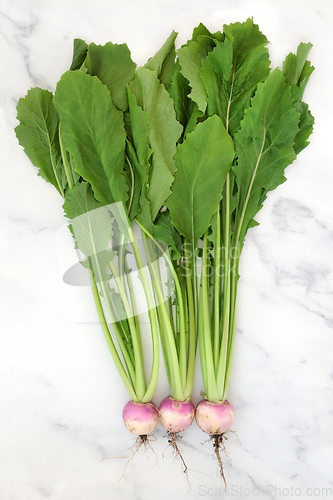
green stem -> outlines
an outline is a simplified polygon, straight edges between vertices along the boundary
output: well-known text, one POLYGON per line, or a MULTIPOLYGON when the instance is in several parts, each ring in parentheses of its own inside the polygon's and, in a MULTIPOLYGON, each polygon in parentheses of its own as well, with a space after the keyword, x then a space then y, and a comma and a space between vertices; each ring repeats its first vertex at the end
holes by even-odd
POLYGON ((170 370, 173 371, 173 388, 170 388, 171 392, 171 396, 178 401, 185 401, 184 392, 182 388, 182 384, 180 371, 179 360, 175 343, 175 339, 171 328, 168 314, 166 306, 163 300, 164 298, 159 285, 154 279, 154 284, 161 307, 160 307, 163 325, 165 334, 166 348, 168 352, 168 357, 171 358, 171 362, 169 364, 170 370))
POLYGON ((204 339, 206 362, 207 384, 207 389, 206 394, 209 401, 218 401, 218 393, 214 365, 212 347, 210 312, 209 297, 209 276, 206 271, 208 266, 208 231, 206 231, 204 235, 203 242, 202 264, 201 279, 202 309, 202 325, 203 329, 202 334, 204 339))
POLYGON ((125 274, 125 252, 126 248, 125 241, 125 235, 121 234, 119 239, 118 254, 118 265, 120 277, 121 280, 124 288, 126 289, 125 274))
POLYGON ((127 214, 129 215, 131 208, 133 200, 134 192, 134 175, 133 168, 127 155, 125 155, 125 157, 129 167, 131 175, 131 187, 129 200, 128 205, 127 214))
MULTIPOLYGON (((131 371, 131 375, 134 381, 135 377, 135 373, 132 364, 129 353, 124 343, 121 332, 118 325, 117 319, 113 311, 117 309, 111 305, 111 300, 109 296, 108 285, 105 284, 100 267, 98 259, 95 260, 97 276, 101 278, 99 281, 102 292, 111 323, 113 324, 113 328, 116 335, 117 340, 126 364, 131 371)), ((94 249, 94 254, 97 255, 96 249, 94 249)))
POLYGON ((132 352, 126 348, 125 344, 126 345, 125 341, 129 342, 128 334, 124 325, 125 320, 116 320, 117 313, 117 309, 112 296, 110 296, 110 306, 112 311, 113 317, 113 322, 112 324, 120 350, 124 360, 125 365, 129 375, 132 382, 133 387, 135 387, 135 381, 136 377, 134 367, 134 356, 132 352))
POLYGON ((193 386, 196 353, 197 347, 197 337, 198 339, 197 330, 196 311, 195 304, 198 299, 194 298, 193 287, 191 276, 191 268, 186 268, 186 288, 187 294, 188 316, 188 360, 187 373, 186 384, 184 392, 186 399, 190 397, 192 392, 193 386))
MULTIPOLYGON (((169 351, 167 343, 167 334, 165 330, 165 326, 162 314, 161 306, 157 305, 158 324, 159 325, 160 339, 165 368, 167 376, 169 387, 170 394, 174 394, 175 386, 174 371, 172 368, 172 358, 169 351)), ((158 300, 156 290, 154 289, 157 304, 158 304, 158 300)))
POLYGON ((58 131, 59 133, 59 142, 61 154, 62 159, 64 167, 66 178, 67 178, 68 186, 71 190, 73 188, 73 184, 70 172, 70 169, 67 161, 67 157, 66 150, 65 150, 61 134, 61 124, 60 122, 58 131))
POLYGON ((195 321, 197 325, 198 311, 198 283, 197 262, 197 248, 194 244, 194 242, 192 242, 191 257, 191 265, 192 281, 193 285, 194 305, 195 321))
POLYGON ((124 260, 126 277, 131 301, 133 314, 134 319, 136 328, 139 332, 140 330, 140 326, 137 311, 135 296, 132 281, 130 274, 130 270, 125 256, 124 260))
POLYGON ((135 391, 139 400, 141 401, 146 391, 146 387, 143 356, 141 340, 140 331, 137 330, 133 317, 126 292, 120 279, 113 261, 110 261, 109 264, 110 269, 118 288, 120 294, 127 318, 129 329, 130 327, 131 337, 133 345, 135 364, 135 373, 136 377, 135 386, 135 391))
POLYGON ((111 336, 109 330, 105 317, 99 294, 96 282, 92 271, 89 269, 89 273, 93 295, 98 315, 102 329, 103 333, 112 356, 117 369, 122 380, 129 395, 132 400, 137 402, 138 400, 137 396, 121 361, 118 353, 116 349, 111 336))
POLYGON ((231 204, 230 193, 230 177, 228 172, 225 187, 225 195, 222 200, 223 220, 224 224, 223 231, 223 248, 224 252, 223 257, 223 267, 224 271, 223 276, 223 291, 222 334, 222 338, 219 352, 219 356, 217 372, 217 376, 219 391, 219 396, 222 400, 224 391, 226 372, 228 344, 230 335, 230 302, 231 286, 230 273, 232 269, 230 260, 231 256, 230 239, 231 225, 230 202, 231 204))
POLYGON ((146 254, 150 264, 150 268, 152 272, 151 278, 156 292, 160 314, 160 326, 162 323, 162 328, 160 328, 160 333, 163 337, 164 344, 167 357, 167 361, 171 377, 171 387, 170 385, 171 396, 178 401, 183 401, 184 399, 180 369, 179 357, 177 351, 174 333, 171 323, 161 285, 159 274, 157 271, 157 258, 153 262, 147 240, 147 235, 143 234, 143 239, 145 246, 146 254))
POLYGON ((223 395, 223 401, 227 398, 231 375, 232 364, 234 344, 235 329, 236 323, 236 309, 237 293, 238 277, 239 255, 238 251, 237 254, 232 260, 231 285, 230 315, 229 334, 229 340, 228 344, 227 353, 226 365, 224 386, 223 395))
POLYGON ((229 285, 230 289, 229 296, 229 300, 228 335, 228 341, 226 350, 226 358, 224 362, 225 367, 224 371, 225 375, 224 382, 223 397, 227 396, 230 381, 234 343, 234 339, 236 318, 236 304, 237 292, 238 270, 240 254, 244 237, 244 225, 245 217, 252 191, 252 189, 259 165, 262 156, 266 138, 266 130, 264 127, 264 134, 261 147, 258 156, 247 190, 243 204, 237 207, 237 214, 234 227, 232 243, 232 254, 229 259, 230 267, 228 274, 232 276, 229 280, 229 285))
POLYGON ((134 219, 136 223, 140 228, 154 243, 161 251, 166 262, 172 274, 175 284, 176 291, 178 302, 179 307, 180 323, 180 333, 185 332, 185 323, 184 306, 182 294, 181 287, 178 277, 171 260, 167 253, 163 247, 158 241, 154 239, 151 233, 136 219, 134 219))
MULTIPOLYGON (((64 190, 61 184, 55 167, 52 151, 52 147, 49 135, 48 136, 48 143, 50 158, 52 166, 52 168, 60 193, 63 198, 65 198, 65 195, 64 190)), ((67 177, 67 172, 66 175, 67 177)))
MULTIPOLYGON (((157 247, 163 255, 163 257, 171 272, 174 280, 176 292, 179 316, 179 327, 180 343, 182 347, 182 351, 180 354, 180 361, 181 365, 180 369, 181 373, 184 373, 182 366, 186 363, 186 349, 187 345, 186 338, 187 340, 186 331, 186 318, 182 291, 179 279, 169 256, 163 247, 158 241, 154 239, 151 233, 135 219, 135 221, 140 228, 157 247)), ((194 325, 190 331, 189 352, 189 357, 185 389, 186 397, 189 397, 191 393, 193 384, 196 347, 197 342, 196 339, 196 327, 194 325)), ((193 316, 190 324, 193 325, 193 316)), ((193 299, 191 303, 193 304, 193 299)), ((168 322, 170 323, 170 318, 168 322)))
POLYGON ((150 249, 144 233, 143 234, 143 243, 148 267, 150 274, 151 279, 153 286, 153 291, 155 300, 157 316, 159 331, 160 335, 159 336, 161 343, 162 350, 170 391, 171 394, 174 389, 174 371, 170 368, 172 368, 172 360, 166 339, 165 326, 163 319, 163 316, 160 303, 157 292, 154 282, 154 277, 153 260, 151 256, 150 249))
POLYGON ((135 258, 138 268, 139 277, 143 286, 144 291, 147 303, 149 320, 150 321, 153 349, 153 360, 151 374, 147 389, 142 402, 148 402, 152 399, 156 386, 158 377, 159 365, 159 341, 158 330, 155 311, 155 305, 146 272, 145 273, 140 253, 131 227, 129 227, 128 230, 129 237, 134 253, 135 258))
POLYGON ((172 290, 170 281, 171 277, 170 271, 168 267, 167 272, 167 278, 168 298, 168 313, 170 318, 170 322, 173 329, 174 335, 176 335, 176 332, 179 331, 179 327, 178 314, 176 309, 176 313, 174 313, 172 299, 172 290))
POLYGON ((207 367, 205 347, 204 337, 203 333, 204 329, 203 325, 202 302, 202 294, 200 291, 199 300, 199 305, 198 312, 199 310, 198 319, 199 342, 200 361, 203 384, 206 395, 208 390, 207 383, 207 367))
POLYGON ((213 336, 214 340, 214 361, 215 369, 217 370, 219 356, 220 346, 220 315, 221 287, 221 277, 220 273, 221 253, 221 232, 220 209, 220 204, 217 211, 216 230, 216 245, 215 249, 214 270, 213 300, 214 307, 213 308, 214 321, 213 322, 214 328, 214 332, 213 336))
MULTIPOLYGON (((183 323, 179 330, 179 361, 181 381, 183 390, 184 390, 186 386, 188 373, 187 370, 187 339, 187 333, 185 329, 185 325, 183 323)), ((182 311, 182 316, 179 315, 179 319, 184 320, 184 311, 182 311)), ((173 319, 172 310, 171 311, 170 322, 171 320, 173 324, 173 319)), ((191 349, 191 343, 190 346, 191 349)))

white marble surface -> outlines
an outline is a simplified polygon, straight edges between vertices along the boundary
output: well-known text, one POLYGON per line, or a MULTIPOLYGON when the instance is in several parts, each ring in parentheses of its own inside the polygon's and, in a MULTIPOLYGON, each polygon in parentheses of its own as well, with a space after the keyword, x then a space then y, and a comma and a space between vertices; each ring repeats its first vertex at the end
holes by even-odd
MULTIPOLYGON (((196 498, 246 498, 333 497, 333 206, 332 131, 331 64, 333 8, 332 0, 205 0, 133 1, 95 0, 2 0, 0 7, 0 157, 1 179, 0 214, 0 305, 0 500, 87 500, 196 498), (80 37, 91 43, 126 42, 139 66, 158 49, 173 28, 179 32, 178 46, 190 36, 192 28, 202 21, 213 31, 220 29, 223 23, 242 21, 251 15, 271 42, 270 49, 274 67, 302 41, 314 43, 310 58, 316 68, 305 95, 317 122, 310 145, 287 171, 288 181, 270 195, 259 217, 261 225, 249 232, 242 259, 233 377, 229 396, 237 411, 232 433, 226 445, 232 464, 225 463, 229 492, 224 495, 210 445, 195 424, 187 431, 181 444, 189 468, 190 490, 178 461, 173 459, 159 424, 151 450, 134 458, 119 483, 133 439, 122 424, 121 409, 128 398, 115 369, 98 325, 90 290, 66 285, 61 279, 66 259, 70 260, 71 240, 58 237, 64 222, 60 196, 36 172, 20 148, 14 134, 17 101, 32 85, 52 89, 71 61, 73 38, 80 37)), ((157 405, 166 394, 167 387, 163 369, 155 398, 157 405)), ((202 386, 199 374, 195 382, 193 400, 197 403, 202 386)))

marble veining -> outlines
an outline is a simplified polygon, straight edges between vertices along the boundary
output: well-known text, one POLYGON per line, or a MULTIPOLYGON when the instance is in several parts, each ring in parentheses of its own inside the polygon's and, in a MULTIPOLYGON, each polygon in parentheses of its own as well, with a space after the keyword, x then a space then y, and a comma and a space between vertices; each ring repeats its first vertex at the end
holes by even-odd
MULTIPOLYGON (((0 199, 0 325, 0 500, 108 500, 112 498, 143 500, 179 498, 259 498, 276 499, 294 497, 333 498, 333 259, 333 232, 331 136, 332 101, 330 85, 332 73, 328 52, 332 44, 333 9, 328 0, 254 0, 222 1, 130 0, 116 1, 60 0, 56 2, 37 0, 3 0, 0 6, 0 160, 2 193, 0 199), (202 21, 212 32, 220 29, 223 23, 242 21, 251 15, 269 39, 273 68, 302 41, 314 43, 310 58, 316 68, 305 95, 317 122, 310 145, 287 171, 287 182, 269 195, 256 220, 261 224, 248 232, 241 260, 234 362, 229 398, 237 411, 232 431, 227 436, 224 461, 228 490, 225 494, 209 439, 193 424, 179 442, 189 469, 189 484, 183 474, 181 463, 173 455, 163 428, 159 424, 146 450, 142 449, 128 462, 137 445, 122 423, 121 411, 128 398, 101 333, 89 287, 65 284, 64 274, 77 258, 65 225, 60 196, 37 173, 18 144, 15 134, 17 100, 35 85, 52 91, 71 61, 73 38, 78 37, 98 43, 128 43, 135 61, 142 65, 160 46, 173 29, 179 32, 178 46, 189 38, 193 27, 202 21)), ((158 404, 168 391, 163 363, 154 402, 158 404)), ((193 403, 199 402, 202 385, 199 373, 194 380, 193 403)))

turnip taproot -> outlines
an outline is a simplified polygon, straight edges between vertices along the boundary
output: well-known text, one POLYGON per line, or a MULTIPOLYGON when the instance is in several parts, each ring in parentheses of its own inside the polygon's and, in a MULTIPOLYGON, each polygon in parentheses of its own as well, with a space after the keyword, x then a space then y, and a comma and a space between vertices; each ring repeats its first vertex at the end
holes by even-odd
POLYGON ((195 414, 195 408, 192 402, 188 399, 183 401, 179 401, 170 396, 168 396, 161 401, 159 408, 159 417, 161 425, 169 432, 170 438, 169 443, 173 448, 176 454, 180 459, 183 465, 183 471, 188 481, 187 473, 188 469, 181 452, 177 444, 177 434, 187 429, 193 422, 195 414))

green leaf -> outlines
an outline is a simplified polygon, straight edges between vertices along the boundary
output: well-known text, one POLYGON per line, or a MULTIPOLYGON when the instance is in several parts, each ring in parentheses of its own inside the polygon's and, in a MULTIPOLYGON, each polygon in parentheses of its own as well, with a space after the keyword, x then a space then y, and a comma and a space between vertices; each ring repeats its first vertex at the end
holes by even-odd
POLYGON ((298 47, 296 55, 290 53, 286 58, 283 65, 283 72, 287 84, 291 85, 292 95, 295 100, 294 108, 300 113, 299 131, 295 139, 295 150, 296 154, 303 150, 309 143, 307 140, 309 136, 313 131, 314 119, 307 105, 302 101, 305 88, 311 75, 315 68, 306 59, 313 44, 309 43, 305 44, 301 43, 298 47))
MULTIPOLYGON (((300 43, 297 49, 296 55, 292 53, 288 54, 283 64, 283 74, 285 75, 286 83, 289 85, 295 85, 299 87, 304 85, 303 91, 308 80, 310 76, 314 69, 306 59, 312 47, 312 43, 300 43)), ((298 100, 302 100, 302 95, 298 95, 298 100)))
POLYGON ((182 74, 188 81, 191 88, 190 98, 197 104, 200 111, 205 112, 208 103, 206 102, 207 96, 200 74, 200 69, 203 61, 207 56, 209 52, 213 50, 216 42, 209 36, 200 35, 195 40, 188 42, 188 44, 180 48, 177 52, 182 74))
POLYGON ((253 18, 248 18, 245 22, 241 23, 238 22, 223 26, 223 30, 227 39, 233 42, 234 55, 234 59, 237 60, 237 64, 240 65, 245 61, 248 53, 253 49, 262 45, 266 45, 268 41, 265 35, 259 30, 259 26, 253 23, 253 18))
POLYGON ((198 27, 194 28, 192 36, 192 40, 196 40, 199 36, 207 36, 219 41, 223 41, 225 37, 225 35, 219 31, 215 33, 212 34, 203 24, 204 23, 199 23, 198 27))
POLYGON ((148 176, 148 169, 146 173, 146 168, 139 163, 136 152, 132 144, 128 141, 127 146, 127 156, 133 170, 135 187, 134 190, 133 202, 129 216, 130 220, 137 219, 147 229, 151 232, 153 232, 153 223, 151 218, 150 205, 146 195, 148 189, 148 185, 145 180, 148 176))
POLYGON ((90 182, 95 196, 103 205, 121 201, 126 204, 128 197, 128 188, 123 170, 124 169, 125 141, 126 136, 123 119, 123 113, 116 109, 112 102, 110 94, 106 87, 97 77, 93 77, 80 71, 68 71, 62 77, 57 86, 54 102, 60 117, 62 136, 67 149, 73 157, 75 169, 85 180, 90 182))
POLYGON ((75 171, 75 167, 73 157, 67 152, 66 152, 69 158, 70 170, 70 174, 72 179, 73 185, 77 184, 80 180, 80 175, 75 171))
POLYGON ((74 71, 80 69, 84 62, 85 61, 88 50, 88 46, 84 40, 80 39, 74 39, 73 59, 70 68, 70 70, 74 71))
POLYGON ((127 94, 127 86, 133 77, 136 65, 132 60, 130 52, 126 44, 119 45, 108 42, 103 46, 92 43, 89 45, 87 57, 85 63, 88 74, 98 77, 107 87, 111 93, 112 101, 118 109, 125 111, 128 109, 127 94))
POLYGON ((156 240, 163 241, 168 247, 172 260, 180 260, 183 250, 182 246, 183 244, 182 239, 179 233, 175 228, 171 222, 170 211, 166 211, 161 213, 160 213, 155 226, 154 235, 156 240))
MULTIPOLYGON (((159 211, 171 193, 170 187, 173 181, 176 168, 174 160, 174 156, 176 151, 176 143, 182 132, 182 126, 177 122, 172 100, 165 88, 160 82, 157 76, 156 72, 144 68, 140 68, 136 71, 134 80, 130 83, 129 87, 136 99, 137 104, 146 114, 144 119, 142 114, 138 117, 141 124, 138 128, 138 134, 142 133, 144 138, 143 141, 147 139, 146 132, 146 127, 148 127, 148 144, 152 151, 151 162, 151 167, 149 173, 149 188, 147 194, 147 198, 150 204, 151 216, 152 221, 154 221, 159 211), (142 126, 142 132, 139 131, 142 126)), ((143 152, 143 159, 139 152, 139 160, 141 165, 146 167, 145 161, 146 161, 147 152, 143 152)), ((144 149, 146 143, 142 142, 144 149)))
POLYGON ((259 30, 258 26, 250 19, 243 23, 238 23, 223 27, 228 37, 222 42, 217 42, 216 46, 203 61, 200 74, 207 96, 207 111, 210 116, 216 114, 221 117, 227 129, 232 136, 238 129, 244 114, 244 110, 249 107, 250 101, 259 82, 263 81, 269 75, 269 63, 268 51, 265 46, 268 42, 266 38, 259 30))
POLYGON ((133 149, 133 147, 127 139, 126 141, 126 159, 125 166, 124 170, 127 181, 129 188, 128 215, 129 220, 131 221, 138 215, 140 211, 139 204, 139 200, 141 192, 141 186, 140 181, 137 174, 132 155, 132 151, 130 151, 130 148, 133 149))
POLYGON ((150 158, 152 154, 152 150, 149 145, 149 131, 148 127, 149 119, 148 113, 139 107, 134 96, 128 89, 129 114, 133 145, 129 141, 128 146, 128 155, 134 171, 135 183, 139 190, 137 202, 138 204, 138 213, 136 214, 140 223, 151 232, 153 231, 153 225, 151 216, 150 205, 147 196, 149 185, 149 180, 150 158))
POLYGON ((51 92, 36 87, 29 90, 25 98, 20 99, 17 106, 17 119, 21 122, 15 129, 16 135, 20 144, 31 161, 39 170, 38 174, 47 181, 54 185, 61 195, 64 196, 64 192, 67 185, 66 177, 62 160, 59 142, 59 120, 58 115, 53 103, 53 96, 51 92))
POLYGON ((255 95, 252 100, 250 108, 246 110, 240 129, 234 136, 237 163, 233 168, 238 188, 238 202, 235 233, 236 237, 235 245, 243 241, 246 231, 253 223, 253 218, 260 209, 268 191, 272 190, 285 181, 284 172, 285 168, 294 161, 296 157, 294 146, 295 137, 298 132, 299 113, 293 108, 293 100, 290 87, 286 86, 283 73, 277 68, 269 76, 264 83, 259 84, 255 95))
POLYGON ((149 144, 149 138, 150 134, 149 127, 149 115, 147 111, 142 109, 137 103, 135 95, 128 89, 129 112, 130 110, 129 116, 131 128, 131 132, 133 140, 133 144, 136 150, 138 159, 142 169, 142 183, 148 184, 148 175, 150 158, 153 152, 149 144))
MULTIPOLYGON (((109 263, 114 258, 117 253, 116 251, 104 250, 95 255, 92 255, 84 261, 80 261, 80 264, 84 267, 91 270, 94 274, 95 279, 96 283, 106 282, 110 280, 109 263)), ((103 290, 100 290, 100 295, 104 296, 103 290)))
POLYGON ((107 290, 109 299, 110 299, 113 305, 113 310, 115 314, 115 320, 121 323, 122 327, 120 331, 121 331, 124 342, 126 348, 130 350, 130 354, 133 358, 133 345, 131 333, 128 325, 128 321, 125 321, 128 317, 126 313, 122 299, 120 294, 113 288, 108 287, 107 290))
POLYGON ((295 138, 295 151, 297 155, 306 147, 307 147, 309 143, 307 140, 311 134, 313 130, 314 122, 314 118, 311 113, 309 109, 307 104, 303 102, 299 103, 295 103, 294 106, 296 111, 300 113, 299 131, 295 138))
POLYGON ((111 278, 106 273, 107 264, 114 257, 115 253, 107 250, 108 245, 112 238, 113 234, 113 224, 114 218, 107 206, 103 206, 95 199, 90 185, 86 181, 78 184, 72 189, 68 191, 63 207, 66 215, 71 221, 71 231, 75 239, 77 247, 87 258, 86 264, 83 263, 85 267, 92 269, 98 282, 111 278))
POLYGON ((202 114, 197 105, 189 96, 191 89, 186 78, 182 74, 180 70, 181 69, 179 64, 177 61, 171 83, 168 90, 173 100, 177 120, 184 126, 184 135, 194 130, 198 119, 202 114))
POLYGON ((183 143, 178 145, 175 159, 178 168, 172 188, 172 194, 166 204, 170 211, 172 223, 179 232, 194 246, 198 240, 208 228, 213 214, 217 211, 219 203, 222 197, 222 190, 227 174, 230 169, 234 156, 233 142, 219 117, 214 116, 198 124, 195 130, 188 135, 183 143))
POLYGON ((175 46, 175 40, 178 34, 173 30, 171 34, 168 38, 164 44, 154 56, 148 60, 148 62, 143 66, 146 68, 156 72, 160 81, 168 88, 171 82, 174 71, 176 53, 175 46))

